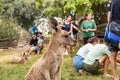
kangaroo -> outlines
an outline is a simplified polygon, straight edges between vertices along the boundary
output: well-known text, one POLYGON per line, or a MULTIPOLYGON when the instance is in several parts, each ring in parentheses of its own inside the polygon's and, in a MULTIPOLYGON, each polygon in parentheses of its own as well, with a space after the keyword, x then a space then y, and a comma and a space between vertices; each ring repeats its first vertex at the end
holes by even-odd
POLYGON ((56 19, 52 18, 50 18, 49 21, 49 23, 48 23, 52 31, 52 37, 48 45, 47 50, 46 49, 44 53, 43 54, 43 55, 38 61, 33 64, 31 68, 27 74, 25 78, 25 80, 61 80, 61 67, 63 58, 64 46, 67 45, 75 45, 76 41, 68 34, 69 33, 65 31, 58 27, 57 28, 58 24, 58 23, 56 19))

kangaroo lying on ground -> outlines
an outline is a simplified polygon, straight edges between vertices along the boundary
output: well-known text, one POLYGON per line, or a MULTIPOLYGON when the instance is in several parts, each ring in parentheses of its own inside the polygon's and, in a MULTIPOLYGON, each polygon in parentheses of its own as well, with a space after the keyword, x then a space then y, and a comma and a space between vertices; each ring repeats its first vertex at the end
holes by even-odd
POLYGON ((58 22, 53 18, 50 18, 49 22, 49 26, 51 27, 53 31, 51 32, 53 32, 52 37, 48 45, 47 50, 46 49, 42 57, 36 62, 35 61, 35 65, 34 63, 31 68, 27 74, 25 78, 25 80, 61 80, 61 66, 63 57, 64 47, 66 45, 75 45, 76 41, 68 34, 69 33, 65 31, 60 29, 61 28, 56 27, 58 26, 58 22))
POLYGON ((20 56, 12 56, 9 61, 11 63, 25 63, 23 62, 27 61, 28 57, 27 59, 27 54, 26 56, 24 52, 23 54, 20 54, 20 56))

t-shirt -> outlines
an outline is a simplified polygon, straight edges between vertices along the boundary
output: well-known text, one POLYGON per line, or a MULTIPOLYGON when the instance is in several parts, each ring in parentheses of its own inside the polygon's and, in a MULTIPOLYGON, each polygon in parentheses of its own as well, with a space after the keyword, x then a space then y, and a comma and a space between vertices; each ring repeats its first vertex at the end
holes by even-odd
POLYGON ((39 39, 38 42, 38 44, 42 44, 43 40, 44 39, 39 39))
POLYGON ((39 29, 36 27, 38 26, 34 26, 33 25, 32 30, 35 36, 38 36, 38 32, 34 32, 39 29))
POLYGON ((94 46, 90 43, 88 43, 82 47, 78 50, 77 55, 79 55, 83 58, 85 58, 87 54, 93 47, 94 46))
POLYGON ((36 39, 31 39, 30 41, 30 45, 36 46, 38 42, 38 40, 36 39))
MULTIPOLYGON (((95 29, 96 27, 96 26, 95 22, 91 20, 92 21, 83 21, 81 27, 83 29, 95 29)), ((95 36, 95 33, 92 31, 88 31, 90 32, 85 32, 83 33, 84 37, 84 38, 88 38, 89 37, 95 36)))
POLYGON ((104 44, 97 44, 94 46, 93 47, 90 51, 90 53, 89 51, 86 57, 83 62, 90 65, 93 65, 95 61, 99 59, 105 54, 107 54, 109 58, 110 54, 110 51, 109 51, 107 46, 104 44))
POLYGON ((111 17, 111 21, 116 21, 114 22, 120 23, 120 0, 112 0, 111 7, 113 8, 110 8, 110 11, 113 11, 110 13, 112 14, 111 17), (111 9, 112 9, 113 10, 111 10, 111 9))
POLYGON ((64 26, 61 28, 64 30, 68 32, 69 32, 71 27, 71 23, 68 24, 64 23, 64 26))

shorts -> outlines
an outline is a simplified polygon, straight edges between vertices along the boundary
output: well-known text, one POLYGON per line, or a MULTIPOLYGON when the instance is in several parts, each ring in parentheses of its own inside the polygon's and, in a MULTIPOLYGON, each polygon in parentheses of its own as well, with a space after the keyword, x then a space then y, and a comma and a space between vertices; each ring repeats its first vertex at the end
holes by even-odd
POLYGON ((76 69, 78 70, 83 69, 83 62, 84 58, 80 57, 82 56, 76 55, 73 60, 73 64, 76 69))
POLYGON ((38 46, 34 46, 32 47, 34 51, 37 51, 41 49, 38 47, 38 46))
POLYGON ((93 65, 88 65, 90 64, 83 63, 83 68, 84 70, 93 74, 98 74, 99 65, 99 61, 97 60, 96 60, 93 65))
POLYGON ((116 46, 117 47, 109 46, 109 50, 112 52, 118 52, 120 49, 116 46))

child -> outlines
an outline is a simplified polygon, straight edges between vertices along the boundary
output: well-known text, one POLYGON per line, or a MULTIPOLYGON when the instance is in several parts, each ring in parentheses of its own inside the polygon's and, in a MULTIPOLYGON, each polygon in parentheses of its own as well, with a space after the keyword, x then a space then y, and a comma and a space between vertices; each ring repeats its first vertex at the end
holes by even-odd
POLYGON ((38 36, 38 41, 37 48, 38 46, 37 53, 38 54, 40 54, 41 49, 42 51, 43 46, 44 36, 38 36))

